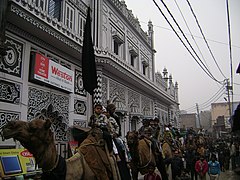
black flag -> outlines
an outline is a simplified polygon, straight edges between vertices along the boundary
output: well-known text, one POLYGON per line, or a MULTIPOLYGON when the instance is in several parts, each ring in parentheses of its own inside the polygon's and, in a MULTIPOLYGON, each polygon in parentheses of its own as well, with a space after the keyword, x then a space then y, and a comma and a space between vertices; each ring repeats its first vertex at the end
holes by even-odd
POLYGON ((84 29, 83 45, 82 54, 82 73, 83 85, 84 89, 92 95, 94 90, 97 86, 97 77, 96 68, 95 57, 92 39, 91 34, 91 26, 90 11, 90 7, 88 7, 88 9, 86 21, 84 29))

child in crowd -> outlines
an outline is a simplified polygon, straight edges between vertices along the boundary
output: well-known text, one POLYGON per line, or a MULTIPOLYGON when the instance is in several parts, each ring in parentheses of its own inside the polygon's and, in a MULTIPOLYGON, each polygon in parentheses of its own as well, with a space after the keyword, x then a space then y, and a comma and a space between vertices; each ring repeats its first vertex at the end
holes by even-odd
POLYGON ((90 121, 88 125, 93 128, 95 127, 106 128, 107 128, 108 120, 106 116, 102 113, 103 107, 101 104, 96 104, 94 107, 94 114, 90 117, 90 121))
POLYGON ((94 114, 90 117, 90 121, 88 125, 93 128, 98 127, 103 131, 103 137, 107 144, 107 146, 110 154, 111 152, 112 154, 113 148, 112 138, 109 132, 110 126, 109 120, 108 120, 107 116, 102 113, 103 109, 103 106, 100 104, 96 104, 94 107, 94 114))
POLYGON ((148 173, 145 175, 144 176, 144 180, 161 180, 161 179, 160 175, 155 172, 155 168, 156 168, 154 164, 155 163, 149 163, 148 169, 148 173))

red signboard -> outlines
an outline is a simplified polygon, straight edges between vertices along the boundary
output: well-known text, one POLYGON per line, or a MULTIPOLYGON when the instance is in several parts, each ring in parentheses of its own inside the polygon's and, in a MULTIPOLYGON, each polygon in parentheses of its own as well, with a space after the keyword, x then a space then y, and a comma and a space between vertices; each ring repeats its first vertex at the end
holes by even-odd
POLYGON ((34 74, 38 75, 44 78, 48 78, 49 61, 49 59, 48 58, 43 56, 40 54, 36 53, 35 62, 34 74))
POLYGON ((74 86, 74 73, 71 69, 67 68, 56 62, 38 53, 32 53, 32 59, 30 73, 31 71, 30 78, 31 80, 36 81, 36 80, 67 91, 69 92, 73 92, 74 86), (32 73, 31 70, 35 70, 32 73))

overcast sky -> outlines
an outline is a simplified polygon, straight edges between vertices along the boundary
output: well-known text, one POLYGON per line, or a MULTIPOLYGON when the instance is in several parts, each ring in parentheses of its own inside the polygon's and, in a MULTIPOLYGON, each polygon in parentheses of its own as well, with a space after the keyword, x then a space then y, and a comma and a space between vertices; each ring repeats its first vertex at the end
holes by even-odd
POLYGON ((154 0, 158 5, 195 58, 195 60, 181 42, 155 4, 153 0, 125 0, 128 9, 133 11, 134 16, 137 17, 143 30, 147 32, 147 24, 150 19, 154 26, 154 30, 156 57, 156 70, 161 72, 165 66, 170 74, 172 74, 174 82, 178 82, 179 88, 179 95, 180 109, 190 112, 196 112, 196 104, 198 104, 200 111, 207 110, 211 108, 210 104, 214 102, 225 102, 224 97, 227 98, 226 89, 224 86, 210 78, 198 64, 200 60, 204 63, 203 67, 207 67, 216 80, 222 81, 226 78, 231 79, 231 66, 232 68, 234 101, 240 101, 240 75, 235 73, 240 60, 240 0, 229 0, 230 29, 231 37, 232 62, 230 59, 230 52, 226 0, 189 0, 193 14, 186 0, 164 0, 165 3, 189 41, 197 54, 196 56, 167 11, 160 0, 154 0), (201 27, 202 33, 201 32, 196 22, 196 19, 201 27), (207 42, 203 39, 202 32, 207 42), (194 19, 193 12, 197 18, 194 19))

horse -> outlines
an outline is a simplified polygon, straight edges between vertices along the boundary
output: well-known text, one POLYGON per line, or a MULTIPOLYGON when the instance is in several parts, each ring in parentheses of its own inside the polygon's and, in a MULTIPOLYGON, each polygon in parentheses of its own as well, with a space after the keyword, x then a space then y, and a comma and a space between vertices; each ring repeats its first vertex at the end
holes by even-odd
POLYGON ((66 160, 59 155, 57 153, 55 145, 53 133, 50 128, 52 123, 50 119, 42 120, 44 119, 35 119, 29 122, 20 120, 14 121, 10 121, 3 127, 2 131, 2 135, 3 139, 8 139, 12 138, 19 141, 23 147, 25 147, 31 153, 32 153, 38 165, 38 167, 42 169, 42 179, 49 180, 59 180, 64 179, 69 180, 76 179, 74 180, 87 179, 91 180, 106 179, 112 179, 116 180, 120 179, 119 173, 117 171, 119 170, 113 168, 112 172, 109 172, 110 166, 115 166, 114 161, 107 155, 102 155, 105 148, 101 140, 101 129, 92 129, 89 133, 88 137, 83 141, 78 149, 78 152, 68 159, 66 160), (96 169, 92 168, 94 163, 99 163, 99 166, 104 170, 100 170, 101 174, 96 174, 96 169), (95 149, 96 154, 91 154, 92 159, 89 160, 88 146, 91 150, 95 149), (90 163, 90 161, 94 161, 90 163))
POLYGON ((138 132, 136 131, 129 131, 126 136, 127 144, 131 157, 131 159, 130 166, 133 180, 137 180, 138 178, 138 174, 139 172, 143 175, 147 173, 148 171, 148 165, 153 164, 157 167, 161 174, 163 180, 167 179, 166 175, 165 166, 161 155, 160 157, 156 155, 153 146, 152 141, 146 138, 139 139, 138 132))

